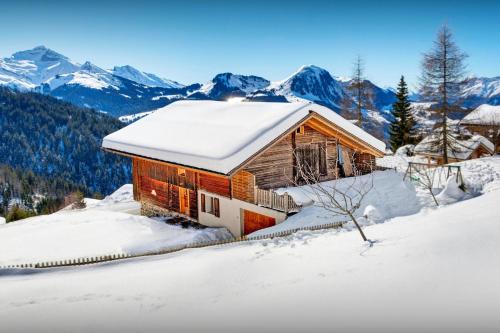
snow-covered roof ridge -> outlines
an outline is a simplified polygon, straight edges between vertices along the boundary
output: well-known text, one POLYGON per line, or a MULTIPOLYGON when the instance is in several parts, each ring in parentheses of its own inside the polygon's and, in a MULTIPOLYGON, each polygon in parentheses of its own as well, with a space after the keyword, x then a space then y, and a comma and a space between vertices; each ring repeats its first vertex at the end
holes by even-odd
POLYGON ((385 151, 385 144, 326 107, 309 102, 281 103, 259 102, 184 101, 178 101, 158 110, 130 125, 105 137, 102 146, 109 149, 221 173, 228 174, 285 132, 308 117, 311 110, 380 152, 385 151))
POLYGON ((461 121, 461 124, 482 125, 500 125, 500 106, 491 105, 487 104, 482 104, 463 118, 461 121))
MULTIPOLYGON (((453 135, 454 140, 450 142, 451 149, 448 156, 463 160, 468 159, 472 153, 474 151, 481 145, 487 149, 491 155, 494 151, 494 144, 489 140, 483 136, 477 134, 472 136, 462 139, 457 135, 453 135)), ((423 139, 420 143, 415 146, 414 152, 417 154, 425 154, 435 156, 439 156, 443 155, 442 146, 440 143, 440 138, 442 134, 438 133, 433 133, 423 139)))

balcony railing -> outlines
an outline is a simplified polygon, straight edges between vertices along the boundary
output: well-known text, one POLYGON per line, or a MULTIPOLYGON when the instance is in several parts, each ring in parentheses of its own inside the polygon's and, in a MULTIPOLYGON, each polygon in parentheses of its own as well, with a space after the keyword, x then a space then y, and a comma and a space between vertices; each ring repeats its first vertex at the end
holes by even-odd
POLYGON ((272 190, 265 190, 255 187, 254 194, 255 198, 254 202, 258 205, 276 210, 281 211, 287 214, 293 212, 297 212, 300 210, 301 206, 295 203, 292 197, 286 192, 280 195, 272 190))

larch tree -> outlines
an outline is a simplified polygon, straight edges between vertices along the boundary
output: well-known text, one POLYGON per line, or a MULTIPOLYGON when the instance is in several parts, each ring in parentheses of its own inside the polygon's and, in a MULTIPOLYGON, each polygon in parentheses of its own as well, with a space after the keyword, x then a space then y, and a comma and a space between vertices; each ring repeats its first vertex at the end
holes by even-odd
POLYGON ((364 66, 363 59, 359 56, 355 59, 353 71, 353 76, 348 88, 353 99, 355 108, 354 112, 356 116, 356 123, 359 127, 363 128, 363 109, 369 109, 371 104, 369 92, 368 91, 366 81, 364 74, 364 66))
POLYGON ((396 102, 394 102, 392 110, 393 119, 391 122, 389 130, 391 147, 394 152, 400 147, 414 142, 415 134, 415 126, 416 124, 412 112, 408 94, 408 89, 403 75, 401 77, 396 95, 396 102))
POLYGON ((442 153, 443 163, 447 165, 450 152, 453 153, 453 138, 448 123, 448 116, 450 112, 457 110, 457 105, 463 85, 465 76, 465 60, 468 56, 462 52, 455 42, 451 30, 445 25, 438 30, 437 38, 432 49, 423 55, 420 93, 429 101, 436 105, 435 111, 440 115, 440 119, 437 125, 439 133, 438 139, 434 144, 442 153))

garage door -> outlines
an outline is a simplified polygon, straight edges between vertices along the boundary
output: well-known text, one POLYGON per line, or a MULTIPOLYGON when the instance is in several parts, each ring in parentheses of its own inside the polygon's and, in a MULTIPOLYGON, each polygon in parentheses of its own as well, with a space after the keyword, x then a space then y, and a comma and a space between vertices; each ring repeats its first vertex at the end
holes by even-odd
POLYGON ((259 214, 248 210, 244 210, 244 234, 246 235, 258 230, 272 226, 276 224, 275 218, 259 214))

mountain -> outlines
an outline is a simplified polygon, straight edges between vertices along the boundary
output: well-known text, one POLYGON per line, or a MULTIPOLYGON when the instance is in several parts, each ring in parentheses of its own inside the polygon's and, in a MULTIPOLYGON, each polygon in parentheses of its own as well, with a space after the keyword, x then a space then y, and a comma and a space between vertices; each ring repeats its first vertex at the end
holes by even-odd
POLYGON ((81 107, 93 108, 116 117, 133 113, 153 110, 164 106, 174 101, 185 97, 191 92, 200 88, 199 84, 184 86, 174 81, 160 78, 152 74, 144 73, 130 66, 115 67, 112 71, 103 69, 89 62, 81 65, 58 53, 43 46, 39 46, 33 49, 14 53, 11 57, 0 59, 0 84, 21 91, 38 91, 72 103, 81 107))
POLYGON ((5 164, 17 169, 34 172, 32 173, 52 179, 63 179, 85 188, 90 192, 110 193, 123 184, 129 182, 131 173, 130 164, 123 158, 103 152, 100 148, 102 137, 121 128, 125 125, 118 120, 95 110, 83 109, 68 103, 60 101, 52 97, 30 92, 16 92, 0 86, 0 164, 5 164))
POLYGON ((0 59, 0 84, 21 90, 26 90, 33 89, 45 81, 57 75, 70 73, 79 70, 79 65, 73 62, 66 57, 58 53, 43 46, 38 46, 33 49, 14 53, 11 57, 0 59))
POLYGON ((498 77, 487 78, 485 77, 473 77, 468 79, 466 85, 464 89, 461 97, 463 100, 463 106, 470 108, 475 108, 483 104, 500 105, 500 76, 498 77))
POLYGON ((256 92, 255 95, 260 96, 266 95, 271 96, 281 96, 285 98, 289 101, 300 99, 306 99, 339 111, 341 100, 346 95, 341 83, 333 78, 328 71, 319 67, 312 65, 307 66, 303 66, 297 71, 285 80, 273 83, 267 89, 256 92))
POLYGON ((248 94, 260 89, 266 88, 271 82, 261 77, 250 75, 251 76, 240 75, 229 73, 222 73, 217 75, 208 83, 203 85, 197 92, 200 95, 191 95, 190 98, 200 99, 204 96, 209 99, 222 100, 232 97, 244 97, 248 94))
POLYGON ((182 88, 185 86, 177 82, 159 77, 153 74, 140 71, 131 66, 127 65, 125 66, 115 66, 111 71, 114 75, 128 79, 128 80, 136 82, 146 86, 152 87, 169 88, 182 88))

